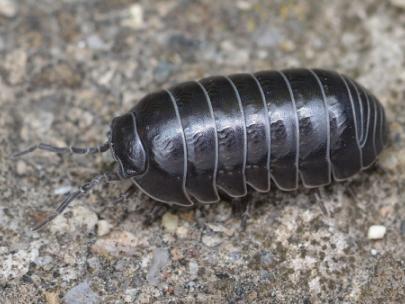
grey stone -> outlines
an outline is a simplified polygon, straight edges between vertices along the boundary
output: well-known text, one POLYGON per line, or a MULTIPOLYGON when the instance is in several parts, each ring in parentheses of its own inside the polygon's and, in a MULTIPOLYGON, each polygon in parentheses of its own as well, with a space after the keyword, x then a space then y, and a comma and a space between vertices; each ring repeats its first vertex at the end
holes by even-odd
POLYGON ((94 304, 99 303, 100 300, 97 294, 92 290, 90 285, 88 281, 85 281, 80 283, 68 291, 63 298, 64 302, 67 304, 94 304))
POLYGON ((152 260, 146 277, 148 282, 152 284, 155 284, 159 283, 160 279, 160 273, 162 269, 163 268, 169 263, 170 259, 169 252, 167 248, 156 248, 154 252, 152 260))

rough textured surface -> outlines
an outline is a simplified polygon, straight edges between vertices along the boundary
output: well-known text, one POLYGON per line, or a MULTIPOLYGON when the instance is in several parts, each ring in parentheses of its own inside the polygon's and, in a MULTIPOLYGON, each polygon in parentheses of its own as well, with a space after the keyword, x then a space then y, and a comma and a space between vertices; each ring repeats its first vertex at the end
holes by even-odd
POLYGON ((0 303, 197 303, 405 303, 405 208, 404 204, 405 170, 405 17, 404 2, 399 0, 329 1, 230 1, 203 0, 199 1, 63 0, 0 0, 0 303), (227 203, 189 211, 173 211, 148 226, 142 223, 153 207, 153 202, 139 193, 128 203, 113 204, 114 199, 129 185, 125 183, 100 187, 76 203, 41 232, 31 232, 30 227, 54 207, 63 194, 107 167, 111 160, 110 156, 63 157, 39 152, 14 162, 6 158, 11 152, 41 140, 60 145, 65 143, 94 144, 104 141, 110 118, 126 111, 146 92, 184 80, 199 78, 207 75, 298 66, 332 68, 352 76, 371 89, 386 107, 391 126, 391 145, 375 167, 349 181, 317 190, 304 190, 293 193, 274 191, 270 195, 253 197, 258 202, 245 232, 240 231, 238 218, 227 203), (367 240, 368 227, 379 224, 387 227, 383 240, 367 240), (321 202, 327 210, 328 216, 318 207, 321 202))

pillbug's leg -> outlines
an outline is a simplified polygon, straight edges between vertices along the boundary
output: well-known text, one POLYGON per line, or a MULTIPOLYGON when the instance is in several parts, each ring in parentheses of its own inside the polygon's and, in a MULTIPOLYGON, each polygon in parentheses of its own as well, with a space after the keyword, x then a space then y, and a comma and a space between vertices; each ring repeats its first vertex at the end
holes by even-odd
POLYGON ((231 198, 227 200, 226 199, 222 199, 231 203, 232 213, 235 215, 241 216, 241 215, 243 212, 243 205, 244 201, 242 197, 237 197, 239 198, 231 198))
POLYGON ((251 215, 255 205, 255 201, 252 197, 252 188, 248 187, 248 191, 246 196, 242 197, 231 197, 221 190, 219 192, 222 201, 226 201, 231 203, 232 213, 235 215, 239 216, 241 221, 240 226, 242 231, 246 231, 247 222, 251 215))
POLYGON ((322 200, 317 201, 319 202, 319 206, 323 214, 328 217, 330 216, 329 212, 324 203, 322 200))
POLYGON ((241 217, 241 224, 240 224, 242 232, 243 231, 245 231, 247 226, 247 222, 251 216, 253 211, 255 207, 255 201, 251 199, 247 202, 245 210, 242 214, 241 217))
POLYGON ((118 198, 113 201, 114 204, 123 202, 127 200, 137 191, 137 188, 133 183, 126 191, 120 194, 118 198))
POLYGON ((161 218, 168 209, 168 205, 159 202, 155 202, 155 205, 147 216, 143 223, 148 226, 152 224, 156 221, 161 218))
POLYGON ((43 221, 33 227, 33 230, 36 231, 40 229, 54 219, 66 209, 71 202, 80 197, 88 192, 97 185, 101 183, 108 183, 112 181, 121 180, 117 173, 112 172, 101 174, 79 187, 78 191, 68 193, 65 197, 62 202, 55 211, 55 212, 43 221))
POLYGON ((320 208, 320 209, 324 216, 330 217, 330 214, 328 210, 325 205, 323 198, 323 193, 322 195, 321 189, 319 189, 319 193, 315 193, 315 197, 318 204, 320 208))
POLYGON ((50 152, 61 154, 93 154, 107 152, 110 148, 110 143, 109 141, 95 147, 78 147, 74 146, 64 147, 57 147, 52 145, 41 143, 30 147, 22 151, 12 154, 10 158, 14 159, 19 157, 30 153, 38 149, 50 152))
POLYGON ((350 183, 351 182, 346 182, 344 187, 345 189, 345 193, 347 193, 350 198, 358 205, 359 203, 357 195, 353 189, 350 183))

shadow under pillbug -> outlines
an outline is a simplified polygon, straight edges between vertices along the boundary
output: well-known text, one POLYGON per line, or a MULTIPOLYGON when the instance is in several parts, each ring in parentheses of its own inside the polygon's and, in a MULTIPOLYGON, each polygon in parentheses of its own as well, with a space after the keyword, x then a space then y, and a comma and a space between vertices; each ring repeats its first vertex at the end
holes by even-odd
POLYGON ((273 184, 282 190, 296 190, 301 182, 306 187, 317 187, 329 184, 333 180, 344 180, 372 164, 387 142, 388 130, 384 109, 378 100, 370 92, 350 78, 331 71, 315 69, 292 69, 281 71, 264 71, 251 74, 239 74, 209 77, 198 81, 185 82, 145 96, 127 113, 112 120, 110 134, 107 142, 97 147, 87 148, 72 147, 60 148, 44 144, 36 145, 14 155, 16 157, 39 149, 60 153, 96 153, 110 150, 117 165, 113 171, 97 176, 74 192, 67 194, 55 213, 36 228, 41 227, 63 211, 69 203, 99 183, 131 178, 134 184, 124 195, 128 195, 138 188, 155 200, 165 203, 186 206, 218 202, 222 192, 233 198, 246 196, 248 186, 259 192, 268 192, 273 184))

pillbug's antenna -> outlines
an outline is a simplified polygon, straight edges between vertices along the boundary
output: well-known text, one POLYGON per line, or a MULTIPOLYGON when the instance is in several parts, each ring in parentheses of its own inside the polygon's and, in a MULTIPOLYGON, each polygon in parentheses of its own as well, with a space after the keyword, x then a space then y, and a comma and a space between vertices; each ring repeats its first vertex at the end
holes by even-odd
POLYGON ((104 143, 95 147, 78 147, 74 146, 64 147, 58 147, 51 145, 43 143, 38 144, 30 147, 22 151, 12 154, 10 158, 14 159, 19 157, 30 153, 38 149, 55 153, 62 154, 93 154, 107 152, 110 148, 110 140, 104 143))
POLYGON ((43 221, 33 227, 33 231, 36 231, 40 229, 57 217, 60 214, 68 207, 68 205, 76 199, 87 193, 97 185, 103 183, 108 183, 112 181, 116 181, 121 179, 119 175, 115 172, 106 172, 108 173, 101 174, 96 176, 88 182, 79 187, 77 191, 68 193, 62 202, 58 207, 53 214, 49 216, 43 221))

